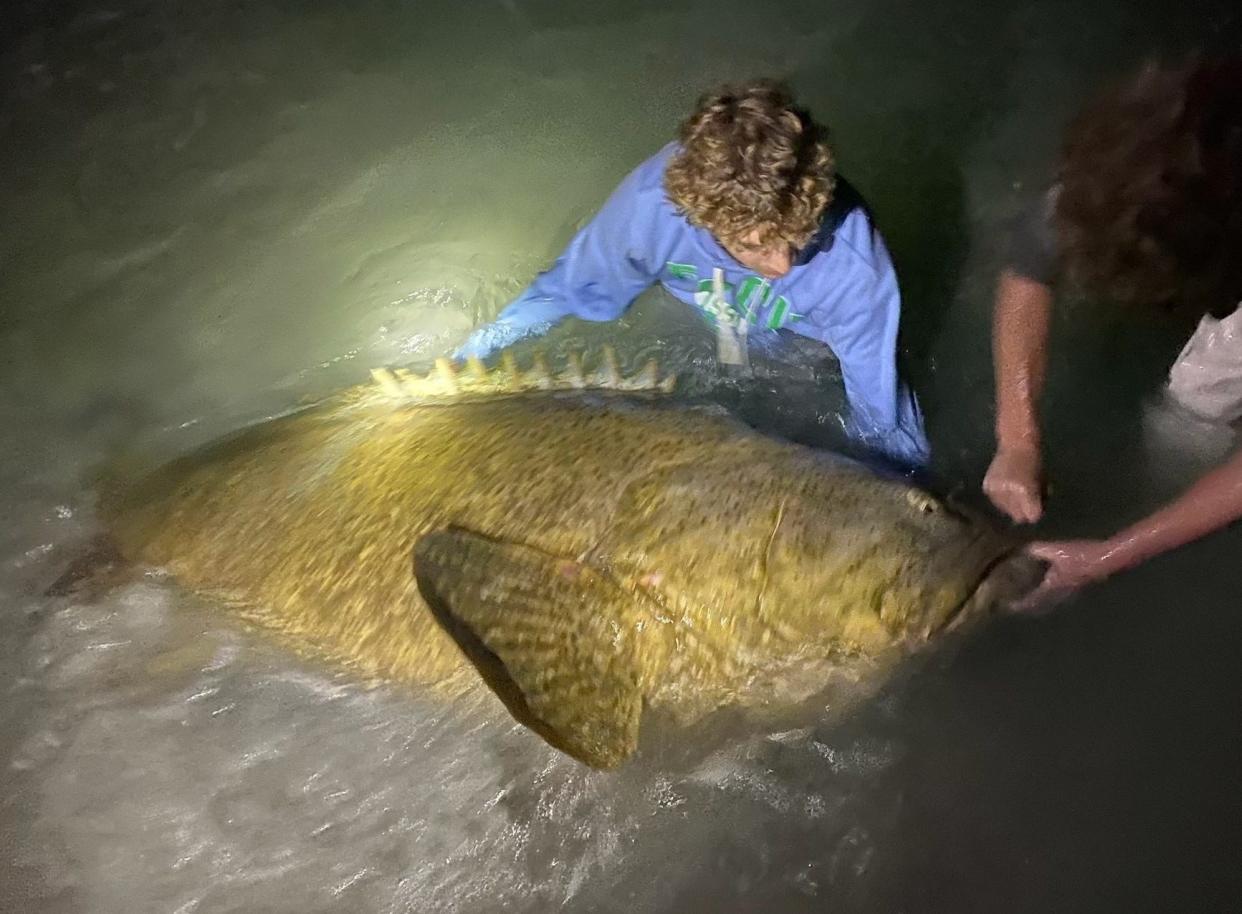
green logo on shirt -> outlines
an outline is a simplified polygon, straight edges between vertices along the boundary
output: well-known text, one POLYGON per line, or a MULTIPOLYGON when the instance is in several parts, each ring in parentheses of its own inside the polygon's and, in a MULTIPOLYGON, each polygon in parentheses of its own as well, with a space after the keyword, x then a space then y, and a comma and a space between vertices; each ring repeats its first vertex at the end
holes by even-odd
MULTIPOLYGON (((753 325, 759 324, 759 315, 771 298, 771 287, 768 281, 756 275, 751 275, 744 278, 736 287, 731 283, 724 283, 724 300, 717 301, 710 278, 698 280, 695 296, 695 301, 712 323, 722 318, 731 323, 743 318, 753 325)), ((781 295, 776 297, 763 323, 767 329, 776 330, 803 319, 804 315, 792 311, 789 300, 781 295)), ((667 262, 666 267, 673 277, 684 280, 694 280, 698 278, 697 268, 692 264, 667 262)))

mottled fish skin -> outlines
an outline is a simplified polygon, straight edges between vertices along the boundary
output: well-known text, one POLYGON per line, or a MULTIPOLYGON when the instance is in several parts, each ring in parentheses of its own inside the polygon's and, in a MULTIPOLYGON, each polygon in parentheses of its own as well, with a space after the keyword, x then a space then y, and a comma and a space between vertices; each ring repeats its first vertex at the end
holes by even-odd
MULTIPOLYGON (((462 653, 469 638, 511 678, 535 729, 576 757, 602 768, 616 765, 632 751, 641 703, 667 703, 690 715, 739 697, 748 678, 794 657, 884 653, 894 646, 924 641, 949 623, 1010 544, 989 527, 900 480, 882 477, 855 463, 764 436, 727 417, 627 393, 582 391, 578 387, 622 387, 614 366, 586 383, 533 381, 509 365, 510 384, 493 376, 440 371, 443 383, 393 374, 304 411, 247 429, 163 468, 102 506, 113 534, 128 560, 167 568, 185 587, 218 595, 245 617, 377 678, 476 689, 479 675, 462 653)), ((640 387, 661 385, 647 373, 640 387)))

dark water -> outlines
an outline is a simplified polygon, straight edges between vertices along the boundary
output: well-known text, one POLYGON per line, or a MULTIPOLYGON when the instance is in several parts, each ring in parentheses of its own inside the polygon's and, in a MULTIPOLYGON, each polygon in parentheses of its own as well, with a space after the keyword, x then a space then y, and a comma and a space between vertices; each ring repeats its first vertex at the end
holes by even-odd
MULTIPOLYGON (((11 911, 1234 911, 1242 901, 1238 713, 1242 629, 1237 530, 1207 540, 1095 589, 1045 618, 1002 619, 913 665, 875 695, 813 701, 773 720, 718 719, 686 735, 653 723, 643 758, 617 775, 587 774, 482 707, 454 711, 401 691, 369 690, 291 657, 154 579, 88 605, 37 596, 92 527, 88 480, 98 461, 121 450, 171 452, 364 376, 367 367, 441 355, 521 288, 626 171, 665 141, 700 90, 723 78, 784 75, 835 129, 843 170, 871 201, 902 273, 909 366, 928 412, 940 485, 974 498, 991 449, 989 299, 1005 220, 1047 181, 1060 125, 1097 81, 1155 52, 1239 45, 1235 4, 898 2, 583 2, 16 3, 1 22, 0 182, 0 519, 1 708, 0 901, 11 911)), ((1061 312, 1047 413, 1054 496, 1044 535, 1105 535, 1177 492, 1232 442, 1162 415, 1151 396, 1185 331, 1069 302, 1061 312)), ((752 418, 805 441, 833 441, 829 369, 800 361, 781 380, 706 392, 752 418)), ((657 354, 695 379, 708 351, 694 324, 652 295, 621 322, 623 355, 657 354)), ((568 325, 549 342, 553 349, 599 341, 619 329, 568 325)))

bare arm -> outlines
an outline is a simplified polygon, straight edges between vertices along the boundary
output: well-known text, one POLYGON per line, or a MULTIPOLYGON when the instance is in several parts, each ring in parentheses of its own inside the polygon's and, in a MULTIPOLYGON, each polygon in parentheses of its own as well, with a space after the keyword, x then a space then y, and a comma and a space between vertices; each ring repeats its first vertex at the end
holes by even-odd
POLYGON ((1035 606, 1051 594, 1068 591, 1135 566, 1157 555, 1177 548, 1224 527, 1242 517, 1242 452, 1238 452, 1222 465, 1201 478, 1179 498, 1105 541, 1083 540, 1034 543, 1028 548, 1030 553, 1049 562, 1050 567, 1040 588, 1023 604, 1035 606))
POLYGON ((1180 497, 1149 516, 1108 539, 1107 559, 1110 572, 1127 569, 1157 555, 1181 546, 1217 530, 1242 517, 1242 452, 1238 452, 1222 465, 1205 475, 1180 497))
POLYGON ((1019 522, 1035 522, 1041 515, 1041 435, 1038 422, 1038 406, 1045 379, 1053 296, 1049 286, 1007 270, 1001 274, 996 295, 993 332, 997 406, 996 430, 997 450, 983 484, 984 491, 998 508, 1019 522))

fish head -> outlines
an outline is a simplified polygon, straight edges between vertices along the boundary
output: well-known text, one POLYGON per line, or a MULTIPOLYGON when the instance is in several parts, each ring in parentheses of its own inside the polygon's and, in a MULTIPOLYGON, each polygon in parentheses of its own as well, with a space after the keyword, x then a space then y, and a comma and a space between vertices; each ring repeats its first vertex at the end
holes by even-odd
POLYGON ((963 505, 912 488, 906 498, 919 506, 926 543, 931 547, 923 552, 923 564, 908 569, 894 585, 906 601, 894 620, 907 642, 921 643, 949 630, 959 630, 1022 597, 1039 584, 1047 565, 1022 552, 1022 540, 1001 529, 986 516, 963 505))
POLYGON ((824 638, 863 651, 877 651, 894 644, 917 645, 1021 595, 1039 582, 1040 564, 1019 552, 1020 543, 980 514, 899 480, 843 474, 784 498, 781 522, 772 536, 765 562, 764 610, 778 625, 793 626, 807 639, 824 638))

